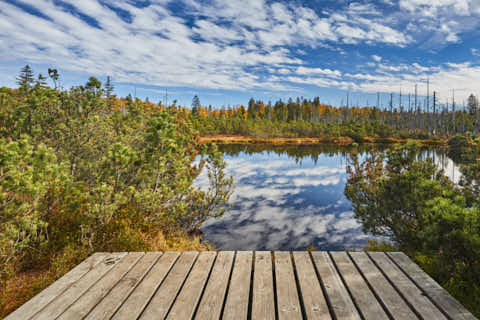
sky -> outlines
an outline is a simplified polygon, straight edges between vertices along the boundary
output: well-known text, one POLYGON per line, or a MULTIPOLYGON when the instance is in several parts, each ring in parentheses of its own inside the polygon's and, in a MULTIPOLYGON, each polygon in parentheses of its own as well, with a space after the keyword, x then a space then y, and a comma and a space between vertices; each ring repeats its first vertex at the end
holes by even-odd
POLYGON ((398 100, 400 91, 404 95, 413 94, 416 83, 420 95, 426 95, 428 78, 431 91, 437 91, 441 103, 451 102, 454 90, 457 103, 467 99, 469 93, 480 94, 480 0, 274 0, 123 0, 0 0, 0 86, 16 87, 15 77, 25 64, 31 65, 36 72, 46 74, 48 68, 58 68, 64 88, 85 83, 91 75, 103 81, 110 75, 116 87, 116 94, 122 96, 130 94, 156 102, 167 99, 190 107, 193 96, 197 94, 202 104, 215 106, 246 104, 251 96, 265 102, 298 97, 312 98, 319 95, 321 102, 338 105, 348 97, 351 104, 375 105, 380 91, 381 104, 385 105, 391 91, 398 100))

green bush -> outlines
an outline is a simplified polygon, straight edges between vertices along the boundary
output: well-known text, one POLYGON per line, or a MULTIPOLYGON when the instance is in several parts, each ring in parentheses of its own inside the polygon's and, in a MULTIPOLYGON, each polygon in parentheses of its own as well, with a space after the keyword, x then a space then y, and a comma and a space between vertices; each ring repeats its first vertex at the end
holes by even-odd
POLYGON ((219 217, 225 212, 233 181, 224 174, 225 163, 214 147, 207 148, 196 143, 197 133, 193 130, 186 113, 176 108, 166 109, 138 100, 106 98, 98 80, 91 78, 87 84, 63 91, 37 85, 16 90, 1 90, 0 95, 0 280, 8 279, 15 271, 50 265, 56 261, 66 261, 57 257, 58 253, 70 257, 76 256, 67 252, 77 252, 80 258, 94 251, 113 251, 148 250, 157 233, 186 235, 195 231, 208 217, 219 217), (203 168, 207 170, 210 183, 206 189, 193 188, 193 182, 203 168))

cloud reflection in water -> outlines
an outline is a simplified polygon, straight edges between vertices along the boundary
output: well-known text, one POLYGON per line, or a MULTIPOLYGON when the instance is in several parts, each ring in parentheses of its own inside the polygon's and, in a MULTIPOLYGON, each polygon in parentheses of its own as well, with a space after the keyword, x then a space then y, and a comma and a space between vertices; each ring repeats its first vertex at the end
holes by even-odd
MULTIPOLYGON (((318 249, 327 250, 339 250, 347 248, 357 248, 365 246, 369 237, 362 232, 361 226, 354 218, 350 203, 343 194, 346 181, 345 160, 342 155, 320 154, 316 162, 309 158, 304 158, 299 162, 285 154, 279 154, 264 152, 247 154, 243 151, 233 156, 225 155, 228 173, 234 177, 235 190, 231 200, 234 205, 232 209, 220 219, 212 219, 206 222, 201 229, 205 234, 205 238, 217 248, 225 250, 301 250, 313 245, 318 249)), ((200 185, 205 185, 207 177, 203 173, 196 182, 200 185)))

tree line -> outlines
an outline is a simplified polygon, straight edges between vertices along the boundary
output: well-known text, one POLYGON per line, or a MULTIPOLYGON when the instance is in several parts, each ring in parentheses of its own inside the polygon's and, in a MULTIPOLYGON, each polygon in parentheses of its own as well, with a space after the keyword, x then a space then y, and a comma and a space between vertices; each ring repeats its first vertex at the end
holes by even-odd
POLYGON ((284 134, 301 136, 307 133, 302 133, 301 126, 307 126, 320 128, 314 132, 306 132, 312 134, 348 134, 350 130, 341 130, 350 127, 364 135, 374 135, 382 137, 442 137, 469 132, 476 134, 480 133, 480 111, 478 98, 472 93, 468 98, 467 106, 459 107, 453 98, 452 103, 439 105, 436 91, 432 100, 425 98, 422 105, 418 96, 408 95, 408 103, 404 104, 400 96, 399 102, 395 106, 392 93, 387 108, 351 106, 347 103, 339 107, 321 103, 319 96, 312 99, 298 98, 265 103, 260 100, 249 99, 247 107, 241 105, 227 108, 215 109, 201 106, 198 96, 194 97, 192 104, 192 115, 203 119, 201 127, 206 134, 255 134, 254 122, 262 122, 266 127, 272 123, 290 123, 291 131, 284 134), (235 121, 244 120, 249 124, 247 128, 243 125, 244 130, 223 124, 221 120, 231 120, 235 121), (213 123, 210 127, 209 122, 213 123))

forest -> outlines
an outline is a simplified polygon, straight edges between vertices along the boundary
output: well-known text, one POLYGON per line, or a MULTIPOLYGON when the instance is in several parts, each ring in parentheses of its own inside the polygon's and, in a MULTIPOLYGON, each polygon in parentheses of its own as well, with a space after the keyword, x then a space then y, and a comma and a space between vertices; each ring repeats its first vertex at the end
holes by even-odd
POLYGON ((285 103, 281 100, 266 104, 261 101, 249 100, 247 108, 241 105, 236 107, 223 108, 214 110, 211 106, 207 108, 201 106, 198 97, 194 97, 192 104, 192 113, 195 119, 194 123, 202 135, 239 135, 263 138, 286 137, 349 137, 357 143, 365 142, 372 138, 427 139, 436 140, 459 134, 471 132, 477 135, 480 131, 480 114, 478 98, 472 94, 468 97, 467 105, 460 107, 455 103, 439 105, 436 97, 431 100, 427 97, 409 96, 406 105, 402 102, 402 95, 394 104, 393 93, 390 97, 389 106, 385 108, 350 106, 348 103, 339 107, 322 104, 318 96, 311 100, 302 98, 290 99, 285 103))
MULTIPOLYGON (((349 137, 356 143, 342 147, 341 152, 348 156, 346 197, 351 201, 356 218, 368 233, 385 237, 389 242, 372 242, 366 250, 403 250, 471 311, 480 316, 480 113, 477 97, 470 95, 467 106, 437 105, 436 99, 423 104, 417 96, 409 97, 406 107, 401 102, 394 108, 393 96, 388 108, 349 106, 334 107, 320 103, 319 98, 265 104, 252 98, 246 107, 216 109, 203 107, 196 95, 191 107, 158 104, 132 97, 117 97, 110 78, 103 84, 93 76, 84 84, 65 89, 59 83, 58 70, 48 69, 48 77, 37 75, 26 65, 17 77, 18 88, 0 88, 0 317, 9 313, 95 251, 144 251, 213 249, 199 235, 198 229, 207 219, 224 215, 228 210, 234 182, 226 172, 226 163, 216 146, 200 144, 200 137, 210 135, 239 135, 255 137, 349 137), (451 157, 460 167, 462 178, 458 184, 452 182, 432 160, 418 158, 419 143, 415 140, 441 141, 451 157), (369 157, 359 156, 367 147, 361 144, 373 137, 404 139, 405 143, 370 149, 369 157), (209 188, 201 189, 193 185, 202 170, 208 171, 209 188)), ((315 160, 321 152, 339 152, 331 146, 323 145, 318 147, 290 148, 286 152, 293 157, 310 154, 315 160)), ((275 146, 251 146, 246 152, 262 149, 275 150, 275 146)), ((223 154, 236 152, 227 148, 223 154)))

